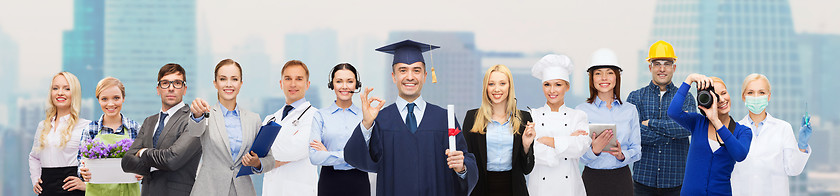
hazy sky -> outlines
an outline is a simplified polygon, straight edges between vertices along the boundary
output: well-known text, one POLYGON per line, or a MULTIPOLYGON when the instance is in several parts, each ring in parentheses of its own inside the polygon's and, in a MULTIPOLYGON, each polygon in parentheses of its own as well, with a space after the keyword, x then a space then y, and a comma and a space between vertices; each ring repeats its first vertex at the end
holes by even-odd
MULTIPOLYGON (((229 53, 232 47, 243 43, 246 38, 256 36, 263 38, 273 61, 278 62, 286 59, 283 55, 283 38, 286 33, 307 31, 320 28, 333 28, 339 33, 339 43, 359 36, 374 35, 384 40, 390 30, 470 31, 475 33, 477 47, 482 50, 531 52, 538 51, 550 51, 567 54, 572 57, 579 70, 588 65, 591 52, 602 47, 613 48, 618 54, 620 63, 624 65, 631 85, 635 83, 636 64, 644 59, 637 59, 637 51, 647 47, 655 0, 637 0, 633 1, 613 0, 584 1, 580 0, 522 1, 467 1, 435 0, 412 3, 405 1, 328 1, 314 0, 308 1, 228 0, 197 0, 198 22, 207 24, 214 54, 229 53)), ((72 0, 23 1, 15 0, 0 0, 0 29, 17 41, 20 46, 21 82, 24 88, 47 86, 48 77, 61 69, 61 32, 72 28, 72 0)), ((840 34, 840 0, 797 0, 790 2, 796 31, 840 34)))

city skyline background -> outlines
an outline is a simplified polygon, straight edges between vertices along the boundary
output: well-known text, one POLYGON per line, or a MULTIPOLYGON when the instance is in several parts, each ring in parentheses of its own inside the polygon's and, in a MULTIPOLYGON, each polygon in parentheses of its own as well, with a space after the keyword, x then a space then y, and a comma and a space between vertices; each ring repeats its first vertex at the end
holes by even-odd
MULTIPOLYGON (((575 66, 566 102, 571 108, 583 102, 588 93, 585 70, 589 65, 591 53, 599 48, 612 48, 617 54, 623 71, 622 100, 632 91, 648 84, 650 76, 645 59, 649 45, 660 39, 674 45, 678 57, 675 83, 683 82, 686 74, 694 72, 724 78, 731 92, 738 94, 744 77, 753 72, 767 74, 773 85, 773 96, 767 111, 797 127, 807 101, 817 136, 810 140, 815 150, 804 174, 792 178, 792 195, 840 194, 840 145, 832 143, 840 138, 840 113, 837 106, 830 104, 840 93, 832 90, 832 74, 840 73, 834 59, 840 52, 840 2, 824 0, 713 1, 693 0, 591 1, 540 1, 530 2, 484 1, 480 3, 436 0, 410 4, 390 1, 353 2, 321 2, 189 0, 182 1, 78 0, 39 2, 0 0, 0 81, 15 87, 0 97, 0 136, 8 152, 3 158, 25 158, 19 162, 2 163, 0 190, 3 195, 26 195, 31 193, 25 159, 30 149, 36 123, 44 118, 43 109, 51 76, 64 69, 80 77, 83 93, 82 117, 96 121, 101 114, 98 103, 92 99, 96 82, 104 76, 115 76, 126 84, 127 95, 123 113, 137 122, 160 110, 160 100, 153 90, 158 67, 171 62, 181 64, 187 70, 188 92, 184 99, 188 103, 197 96, 215 103, 215 90, 212 86, 213 66, 222 59, 231 58, 243 65, 243 85, 238 98, 240 106, 265 116, 282 107, 284 99, 278 83, 282 66, 287 60, 298 59, 309 65, 311 86, 305 97, 317 108, 327 107, 336 95, 326 87, 329 69, 340 62, 349 62, 358 68, 363 86, 376 88, 372 94, 393 103, 397 93, 390 77, 390 55, 373 51, 377 47, 408 38, 442 47, 424 55, 429 67, 435 67, 439 83, 433 84, 429 75, 423 90, 423 98, 436 105, 456 104, 458 119, 463 119, 464 112, 480 105, 481 80, 486 69, 495 64, 506 64, 513 72, 520 109, 541 107, 545 102, 538 80, 530 76, 530 67, 545 54, 553 53, 571 56, 575 66)), ((732 96, 733 118, 739 120, 747 113, 739 96, 732 96)))

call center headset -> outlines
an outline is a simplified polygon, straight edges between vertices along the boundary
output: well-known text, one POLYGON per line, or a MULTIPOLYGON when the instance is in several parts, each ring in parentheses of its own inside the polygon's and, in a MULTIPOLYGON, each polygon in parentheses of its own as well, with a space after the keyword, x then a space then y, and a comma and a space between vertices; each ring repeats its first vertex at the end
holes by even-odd
POLYGON ((356 91, 352 93, 359 93, 361 90, 362 85, 359 79, 359 76, 357 70, 351 64, 347 63, 340 63, 332 68, 329 74, 328 88, 332 90, 334 89, 333 83, 334 73, 338 71, 338 70, 347 69, 354 73, 356 83, 355 87, 356 91))

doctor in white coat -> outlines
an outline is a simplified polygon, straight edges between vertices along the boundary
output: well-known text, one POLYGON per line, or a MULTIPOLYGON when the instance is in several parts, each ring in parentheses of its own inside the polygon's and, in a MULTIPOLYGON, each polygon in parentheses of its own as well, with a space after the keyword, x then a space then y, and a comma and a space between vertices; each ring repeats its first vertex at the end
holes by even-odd
POLYGON ((282 126, 272 146, 271 150, 276 160, 274 169, 265 174, 262 195, 283 196, 313 196, 317 194, 317 167, 311 164, 309 160, 309 142, 312 124, 313 116, 318 110, 303 98, 310 85, 308 68, 301 61, 293 60, 286 63, 281 70, 282 76, 280 84, 286 99, 285 106, 273 114, 266 116, 263 122, 263 126, 272 120, 282 126))
POLYGON ((766 108, 771 96, 771 89, 769 81, 763 74, 750 74, 743 83, 742 97, 750 113, 737 123, 750 127, 753 132, 751 145, 747 156, 744 161, 735 164, 732 174, 731 181, 733 195, 789 195, 789 176, 799 175, 803 170, 811 154, 811 149, 807 143, 812 132, 809 123, 803 122, 799 132, 799 139, 795 138, 792 127, 789 123, 776 118, 767 113, 766 108))
POLYGON ((532 69, 532 75, 542 81, 542 88, 547 101, 543 107, 530 110, 536 132, 536 141, 534 145, 535 166, 528 179, 528 186, 529 194, 533 196, 554 195, 586 195, 586 193, 579 168, 579 158, 588 150, 592 140, 588 135, 588 122, 586 113, 566 106, 563 95, 570 89, 569 76, 573 69, 573 65, 568 56, 549 54, 536 63, 532 69))

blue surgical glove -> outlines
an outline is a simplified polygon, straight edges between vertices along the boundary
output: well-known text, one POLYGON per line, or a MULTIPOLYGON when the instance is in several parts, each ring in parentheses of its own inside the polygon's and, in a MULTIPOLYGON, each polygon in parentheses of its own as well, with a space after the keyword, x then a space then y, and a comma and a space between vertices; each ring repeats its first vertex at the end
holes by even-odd
POLYGON ((812 134, 812 131, 809 120, 809 116, 803 116, 803 118, 802 123, 800 127, 799 136, 797 140, 798 142, 798 147, 801 149, 807 149, 808 145, 808 142, 812 134))

